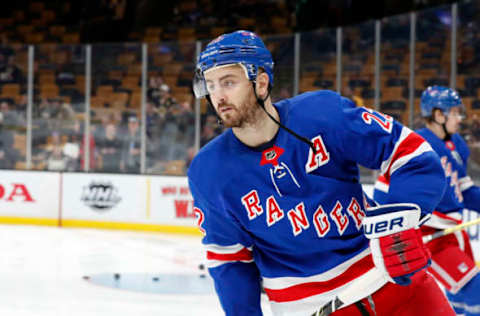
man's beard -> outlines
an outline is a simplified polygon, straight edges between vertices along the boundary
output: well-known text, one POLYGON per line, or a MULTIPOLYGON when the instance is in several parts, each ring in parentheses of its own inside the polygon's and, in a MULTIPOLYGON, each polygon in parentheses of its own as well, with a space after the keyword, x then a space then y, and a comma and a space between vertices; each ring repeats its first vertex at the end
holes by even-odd
POLYGON ((224 115, 220 115, 223 125, 228 128, 242 128, 248 125, 254 124, 259 117, 259 113, 260 107, 257 103, 255 98, 253 96, 243 101, 240 106, 228 103, 220 104, 218 108, 220 109, 223 107, 231 107, 232 109, 224 115))

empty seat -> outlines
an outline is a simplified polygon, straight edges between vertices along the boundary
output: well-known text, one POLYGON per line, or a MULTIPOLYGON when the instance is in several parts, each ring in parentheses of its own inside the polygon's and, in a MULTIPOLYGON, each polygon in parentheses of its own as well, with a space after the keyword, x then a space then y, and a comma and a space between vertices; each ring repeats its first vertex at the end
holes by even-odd
POLYGON ((406 102, 401 100, 393 100, 389 101, 386 101, 381 103, 381 109, 382 111, 393 110, 405 110, 406 108, 406 102))
POLYGON ((15 84, 11 83, 13 84, 4 84, 1 89, 1 92, 2 96, 15 96, 19 94, 20 94, 20 86, 19 84, 15 84))
POLYGON ((122 109, 127 107, 128 102, 129 98, 129 94, 125 92, 116 92, 118 93, 113 93, 109 95, 109 102, 112 108, 122 109))
POLYGON ((96 95, 99 96, 105 96, 110 94, 113 93, 113 86, 109 85, 101 85, 97 87, 96 95))

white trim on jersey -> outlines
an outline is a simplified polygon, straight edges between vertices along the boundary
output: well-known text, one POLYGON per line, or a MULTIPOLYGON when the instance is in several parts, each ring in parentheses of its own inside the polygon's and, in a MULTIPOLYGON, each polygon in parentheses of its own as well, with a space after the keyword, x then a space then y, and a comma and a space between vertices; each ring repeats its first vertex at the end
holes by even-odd
POLYGON ((458 181, 460 189, 462 192, 469 189, 470 187, 474 186, 474 182, 473 181, 469 176, 467 176, 460 178, 458 181))
POLYGON ((376 188, 383 192, 388 193, 390 178, 393 173, 411 161, 412 159, 417 157, 426 152, 433 151, 432 147, 422 138, 407 127, 403 127, 399 137, 388 159, 384 160, 381 165, 381 173, 386 181, 374 183, 376 188))
POLYGON ((479 271, 478 267, 475 267, 470 271, 461 279, 457 282, 437 263, 432 259, 431 266, 431 267, 435 272, 439 274, 440 277, 448 283, 451 288, 449 290, 452 294, 456 294, 459 290, 475 276, 479 271))
POLYGON ((250 247, 246 247, 243 245, 239 243, 236 244, 227 246, 224 246, 216 244, 208 244, 204 245, 205 249, 212 252, 219 254, 231 254, 236 253, 240 251, 244 248, 245 248, 251 251, 254 248, 250 247))
POLYGON ((301 311, 305 315, 310 314, 321 306, 334 299, 348 288, 357 286, 359 287, 358 296, 351 302, 347 302, 347 306, 368 296, 375 292, 385 285, 388 281, 385 275, 378 269, 374 267, 361 275, 357 275, 356 278, 349 282, 330 291, 293 301, 285 302, 280 302, 270 301, 271 308, 275 316, 300 315, 301 311))
POLYGON ((250 263, 254 261, 251 254, 253 247, 246 247, 238 243, 233 245, 225 246, 214 244, 208 244, 204 246, 207 252, 207 257, 206 266, 209 268, 214 268, 228 263, 237 262, 250 263), (209 256, 212 257, 214 258, 209 258, 209 256))
POLYGON ((212 260, 208 260, 205 265, 206 265, 207 268, 215 268, 225 264, 233 263, 234 262, 251 263, 255 260, 252 259, 250 260, 242 260, 230 261, 212 260))
POLYGON ((383 182, 377 180, 374 185, 374 189, 376 189, 385 193, 388 193, 389 189, 389 185, 383 182))
POLYGON ((400 157, 396 160, 393 163, 390 170, 390 175, 391 175, 397 170, 403 166, 409 161, 413 158, 419 156, 424 153, 432 150, 431 146, 426 142, 424 142, 413 152, 407 155, 400 157))
POLYGON ((413 132, 412 130, 406 127, 403 127, 400 136, 397 141, 388 159, 383 161, 381 165, 381 174, 385 174, 388 169, 396 152, 397 152, 398 148, 401 144, 407 137, 407 136, 413 132))
MULTIPOLYGON (((449 219, 438 215, 438 212, 434 211, 431 216, 429 220, 424 223, 424 227, 425 226, 437 229, 445 229, 453 227, 459 224, 458 223, 458 222, 449 219)), ((450 213, 448 216, 453 217, 450 213)))
POLYGON ((370 255, 370 250, 371 249, 367 248, 357 255, 333 268, 323 273, 307 277, 287 277, 271 278, 263 277, 263 283, 264 287, 271 289, 283 289, 291 286, 296 285, 303 283, 316 282, 323 282, 331 280, 337 277, 345 272, 349 268, 354 264, 368 255, 370 255))

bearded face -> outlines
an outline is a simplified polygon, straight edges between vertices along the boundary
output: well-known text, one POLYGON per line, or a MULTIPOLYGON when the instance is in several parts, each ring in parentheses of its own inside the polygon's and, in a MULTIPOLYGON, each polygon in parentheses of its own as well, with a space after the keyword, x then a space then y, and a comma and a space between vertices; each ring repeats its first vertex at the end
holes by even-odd
POLYGON ((253 89, 252 83, 248 79, 243 68, 238 65, 227 65, 229 66, 218 67, 206 72, 205 77, 209 94, 214 107, 226 127, 241 128, 249 124, 253 124, 256 120, 261 109, 257 104, 253 89))
POLYGON ((231 128, 240 128, 244 127, 249 124, 253 124, 258 117, 258 112, 260 109, 256 102, 255 98, 252 92, 240 100, 236 104, 232 103, 221 102, 217 107, 217 112, 222 120, 224 126, 231 128))

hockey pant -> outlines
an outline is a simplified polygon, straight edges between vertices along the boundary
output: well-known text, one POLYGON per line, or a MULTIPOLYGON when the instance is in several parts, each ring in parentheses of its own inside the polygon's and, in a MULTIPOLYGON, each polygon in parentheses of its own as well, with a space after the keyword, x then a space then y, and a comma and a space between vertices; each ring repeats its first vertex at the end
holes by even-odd
MULTIPOLYGON (((452 234, 447 235, 431 241, 427 244, 432 256, 432 263, 428 270, 447 290, 447 297, 458 314, 472 315, 480 315, 480 276, 478 267, 475 264, 474 258, 468 234, 464 231, 460 231, 452 234)), ((422 226, 422 234, 427 235, 438 231, 432 227, 422 226)), ((461 222, 455 219, 442 214, 443 220, 451 220, 455 225, 461 222)), ((425 225, 429 225, 428 221, 425 225)))
POLYGON ((433 278, 424 270, 412 275, 412 283, 407 286, 398 285, 390 282, 370 296, 356 303, 341 309, 331 314, 331 316, 411 316, 415 315, 428 316, 456 316, 454 312, 443 292, 433 278))

